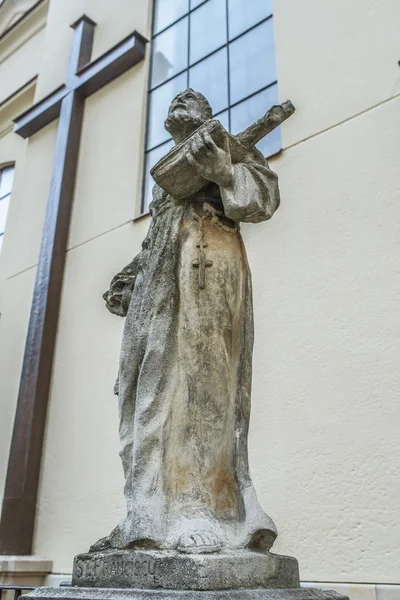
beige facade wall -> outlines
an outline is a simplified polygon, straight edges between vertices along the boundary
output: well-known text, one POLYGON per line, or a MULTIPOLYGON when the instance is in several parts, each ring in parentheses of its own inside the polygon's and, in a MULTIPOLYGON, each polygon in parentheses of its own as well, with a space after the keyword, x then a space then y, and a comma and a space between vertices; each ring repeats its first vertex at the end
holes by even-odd
MULTIPOLYGON (((29 164, 27 157, 28 142, 12 133, 12 119, 32 104, 34 95, 35 84, 32 80, 37 72, 39 50, 44 31, 46 9, 45 4, 35 12, 25 22, 0 38, 0 167, 15 163, 15 175, 13 192, 7 219, 7 229, 0 258, 0 446, 0 493, 2 497, 12 430, 27 327, 35 273, 34 267, 22 274, 12 269, 12 260, 16 248, 23 245, 23 233, 20 228, 20 223, 29 200, 29 191, 24 182, 29 164)), ((12 19, 11 12, 6 17, 12 19)))
MULTIPOLYGON (((400 459, 398 453, 400 332, 398 238, 400 207, 399 175, 400 70, 397 64, 400 6, 397 0, 338 0, 334 3, 317 0, 275 2, 275 31, 280 99, 291 98, 298 112, 283 128, 284 152, 270 163, 280 176, 282 205, 270 223, 242 227, 253 273, 256 327, 253 409, 250 438, 250 463, 260 500, 281 531, 275 551, 298 556, 303 579, 311 581, 400 583, 399 544, 400 459)), ((54 572, 70 572, 73 556, 110 530, 124 514, 122 474, 118 456, 117 409, 112 389, 116 373, 123 320, 108 314, 100 297, 112 276, 139 250, 149 219, 131 222, 140 201, 147 76, 147 61, 91 97, 86 104, 80 159, 71 227, 43 459, 34 552, 54 560, 54 572)), ((0 258, 0 395, 4 417, 0 425, 0 483, 5 472, 12 424, 57 128, 55 122, 26 142, 9 133, 0 139, 0 161, 17 160, 17 171, 3 252, 0 258)), ((41 49, 31 68, 39 73, 35 99, 41 98, 64 81, 72 33, 68 26, 84 12, 96 21, 94 56, 101 54, 134 29, 150 36, 150 5, 138 0, 51 0, 46 28, 42 30, 41 49)))

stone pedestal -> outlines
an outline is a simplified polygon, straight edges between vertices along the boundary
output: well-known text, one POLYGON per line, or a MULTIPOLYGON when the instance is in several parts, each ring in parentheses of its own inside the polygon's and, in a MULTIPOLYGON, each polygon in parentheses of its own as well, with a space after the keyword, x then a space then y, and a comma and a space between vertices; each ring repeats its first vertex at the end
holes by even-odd
POLYGON ((299 588, 299 576, 298 563, 295 558, 265 552, 239 551, 210 554, 184 554, 173 551, 157 551, 121 550, 83 554, 76 556, 74 562, 72 584, 79 587, 164 589, 185 590, 213 590, 243 588, 299 588))
POLYGON ((39 588, 24 596, 22 600, 349 600, 334 591, 300 588, 298 564, 295 558, 264 552, 257 552, 245 550, 211 554, 183 554, 173 551, 122 550, 82 554, 77 556, 74 561, 72 587, 64 588, 39 588))
POLYGON ((349 598, 333 591, 301 588, 287 589, 260 588, 248 589, 232 589, 216 591, 180 590, 167 590, 155 589, 151 590, 137 589, 83 588, 74 587, 68 588, 60 588, 42 587, 21 597, 21 600, 349 600, 349 598))

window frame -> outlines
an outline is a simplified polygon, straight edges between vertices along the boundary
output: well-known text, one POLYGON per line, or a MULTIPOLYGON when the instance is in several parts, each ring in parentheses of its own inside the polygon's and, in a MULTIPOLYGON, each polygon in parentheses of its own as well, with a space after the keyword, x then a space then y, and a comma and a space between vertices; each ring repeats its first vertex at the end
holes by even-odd
MULTIPOLYGON (((8 163, 4 163, 0 165, 0 189, 1 191, 1 182, 4 172, 12 168, 13 174, 13 178, 10 191, 2 196, 0 191, 0 203, 6 199, 11 197, 14 183, 15 171, 15 162, 10 162, 8 163)), ((6 232, 6 225, 9 207, 8 207, 3 231, 0 231, 0 239, 3 244, 5 230, 6 232)), ((0 257, 2 252, 2 243, 0 246, 0 257)))
MULTIPOLYGON (((174 79, 186 73, 186 89, 189 85, 190 69, 194 67, 222 50, 226 49, 227 57, 227 87, 228 101, 226 107, 213 114, 213 119, 226 112, 230 131, 231 129, 231 110, 237 106, 247 101, 253 97, 278 84, 278 77, 273 81, 231 104, 231 83, 230 78, 231 74, 229 46, 250 32, 273 18, 274 14, 272 6, 270 14, 258 21, 230 39, 229 34, 229 0, 225 0, 226 20, 226 42, 190 64, 191 33, 190 28, 190 15, 208 3, 211 0, 203 0, 193 8, 191 8, 191 0, 188 0, 188 11, 154 34, 156 10, 156 3, 160 0, 152 0, 151 39, 151 45, 149 62, 146 107, 146 113, 142 178, 140 205, 140 213, 135 220, 149 214, 149 209, 145 206, 146 196, 146 182, 147 176, 146 167, 148 154, 166 144, 171 140, 171 136, 160 143, 148 147, 148 140, 150 124, 150 105, 152 93, 174 79), (153 71, 154 40, 181 21, 188 19, 187 66, 156 85, 151 86, 153 71)), ((274 156, 280 152, 282 148, 266 156, 274 156)))

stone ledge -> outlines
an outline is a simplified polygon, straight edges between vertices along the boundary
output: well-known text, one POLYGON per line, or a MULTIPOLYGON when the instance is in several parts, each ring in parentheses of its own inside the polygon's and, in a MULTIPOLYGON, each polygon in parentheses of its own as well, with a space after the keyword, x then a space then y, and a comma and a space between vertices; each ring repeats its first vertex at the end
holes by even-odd
POLYGON ((302 588, 290 589, 273 589, 269 588, 245 589, 236 589, 213 591, 185 590, 165 590, 156 589, 150 590, 140 589, 80 588, 76 587, 64 588, 49 588, 41 587, 21 597, 21 600, 349 600, 349 598, 334 591, 302 588))
POLYGON ((308 582, 304 581, 300 583, 303 588, 324 589, 331 589, 345 596, 347 596, 352 600, 400 600, 400 584, 362 583, 330 582, 308 582))
POLYGON ((326 589, 331 589, 343 595, 348 596, 352 600, 376 600, 375 584, 332 583, 308 582, 302 582, 301 585, 308 588, 319 589, 323 588, 326 589))
MULTIPOLYGON (((302 581, 300 585, 304 588, 314 588, 328 590, 332 590, 350 598, 350 600, 400 600, 400 584, 353 583, 339 582, 316 582, 302 581)), ((71 581, 71 572, 59 574, 51 574, 46 577, 44 585, 58 587, 60 583, 71 581)))
POLYGON ((396 585, 382 584, 376 584, 376 600, 399 600, 400 596, 400 584, 396 585))
POLYGON ((42 575, 44 576, 52 572, 53 561, 37 556, 22 556, 4 555, 0 557, 0 575, 29 574, 42 575))

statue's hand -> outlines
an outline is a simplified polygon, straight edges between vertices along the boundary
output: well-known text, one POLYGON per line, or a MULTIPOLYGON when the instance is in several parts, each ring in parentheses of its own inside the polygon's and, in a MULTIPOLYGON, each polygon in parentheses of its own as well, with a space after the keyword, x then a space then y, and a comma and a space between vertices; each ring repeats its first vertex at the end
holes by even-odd
POLYGON ((106 302, 106 306, 110 312, 119 316, 125 317, 127 313, 134 285, 135 278, 132 274, 120 273, 113 278, 109 290, 103 294, 103 298, 106 302))
POLYGON ((213 140, 208 132, 194 134, 189 143, 189 151, 185 154, 188 161, 197 171, 202 177, 223 187, 231 187, 233 179, 233 169, 232 165, 228 139, 226 137, 223 148, 218 147, 213 140))

